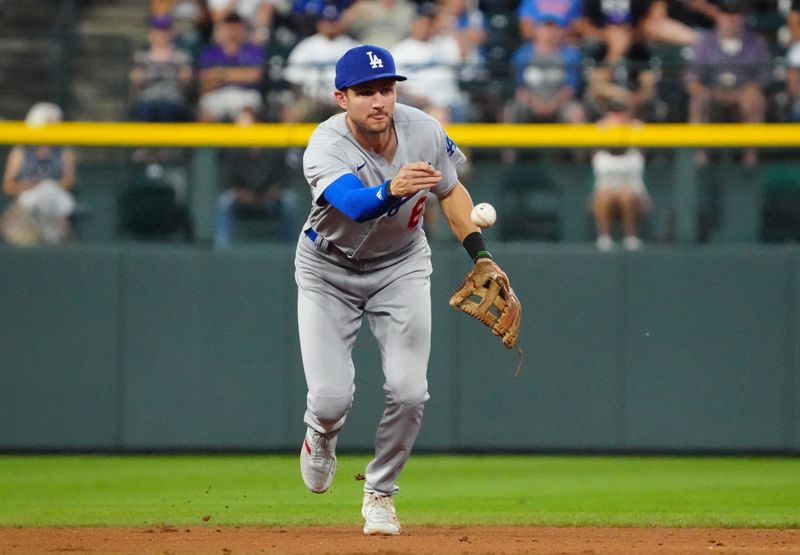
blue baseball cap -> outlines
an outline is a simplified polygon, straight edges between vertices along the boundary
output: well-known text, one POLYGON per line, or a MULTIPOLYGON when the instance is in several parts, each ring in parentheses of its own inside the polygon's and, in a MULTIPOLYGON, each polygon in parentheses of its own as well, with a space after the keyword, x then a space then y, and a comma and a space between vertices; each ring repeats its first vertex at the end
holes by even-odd
POLYGON ((360 45, 349 50, 337 61, 335 69, 336 74, 335 81, 335 86, 338 91, 366 82, 384 78, 392 78, 398 81, 404 81, 407 77, 396 74, 396 68, 392 55, 386 49, 373 45, 360 45))

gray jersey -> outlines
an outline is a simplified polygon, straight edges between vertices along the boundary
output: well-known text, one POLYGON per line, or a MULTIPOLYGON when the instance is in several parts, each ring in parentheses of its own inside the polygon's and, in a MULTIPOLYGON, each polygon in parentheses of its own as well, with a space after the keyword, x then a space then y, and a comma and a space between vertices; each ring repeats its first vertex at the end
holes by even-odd
POLYGON ((465 156, 449 138, 440 124, 434 118, 419 110, 402 104, 396 104, 393 120, 398 142, 397 150, 391 163, 382 157, 362 147, 347 126, 344 113, 332 117, 320 124, 312 134, 303 159, 304 173, 312 192, 312 208, 304 228, 312 228, 321 236, 331 242, 350 257, 363 260, 385 256, 403 249, 415 241, 424 241, 421 221, 427 194, 424 190, 403 199, 401 204, 379 217, 363 223, 357 223, 324 201, 323 194, 328 186, 342 176, 350 173, 355 174, 368 188, 393 178, 402 166, 411 162, 427 162, 442 173, 442 181, 430 190, 440 198, 450 193, 457 183, 456 166, 465 160, 465 156))

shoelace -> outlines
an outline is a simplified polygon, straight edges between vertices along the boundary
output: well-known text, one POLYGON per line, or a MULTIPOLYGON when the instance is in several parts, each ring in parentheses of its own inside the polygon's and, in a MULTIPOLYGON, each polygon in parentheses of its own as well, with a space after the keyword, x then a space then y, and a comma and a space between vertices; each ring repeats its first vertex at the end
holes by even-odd
POLYGON ((311 457, 310 457, 313 462, 319 464, 326 462, 331 458, 330 447, 330 441, 324 436, 318 432, 314 432, 311 438, 313 446, 311 457))
POLYGON ((366 512, 369 519, 374 521, 395 522, 396 518, 393 502, 390 496, 384 496, 373 494, 371 494, 366 505, 366 512))

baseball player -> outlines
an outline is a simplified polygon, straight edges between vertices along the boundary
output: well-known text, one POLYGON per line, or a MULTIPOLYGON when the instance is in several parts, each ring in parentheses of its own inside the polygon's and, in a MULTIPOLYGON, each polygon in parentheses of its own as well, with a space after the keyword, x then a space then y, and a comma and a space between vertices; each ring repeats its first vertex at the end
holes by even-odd
POLYGON ((308 393, 304 420, 308 427, 301 449, 300 464, 304 484, 314 493, 323 493, 330 487, 336 468, 335 446, 354 397, 354 370, 351 352, 364 315, 380 348, 384 377, 385 409, 377 429, 374 457, 366 469, 362 510, 365 534, 399 535, 401 529, 391 497, 400 490, 396 484, 419 431, 428 394, 426 374, 430 348, 431 316, 430 283, 430 249, 422 228, 427 192, 435 193, 451 230, 475 261, 492 261, 477 226, 471 222, 472 199, 456 176, 456 166, 466 158, 436 120, 419 110, 396 103, 396 82, 406 78, 396 73, 394 60, 388 50, 372 45, 361 45, 348 50, 335 65, 335 100, 343 112, 320 124, 312 134, 303 159, 304 173, 312 193, 312 208, 299 238, 295 258, 300 342, 308 393))

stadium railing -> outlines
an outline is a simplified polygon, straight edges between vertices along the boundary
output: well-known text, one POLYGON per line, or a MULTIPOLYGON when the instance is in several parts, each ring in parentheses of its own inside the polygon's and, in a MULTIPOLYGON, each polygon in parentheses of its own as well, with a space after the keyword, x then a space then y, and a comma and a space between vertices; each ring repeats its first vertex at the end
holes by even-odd
MULTIPOLYGON (((657 183, 663 193, 657 200, 663 210, 660 217, 670 220, 671 233, 660 238, 688 244, 703 238, 703 219, 699 217, 708 187, 720 189, 727 195, 715 210, 724 212, 725 220, 750 228, 746 232, 722 231, 717 236, 722 241, 756 241, 764 237, 763 215, 769 179, 785 190, 800 191, 800 176, 795 184, 792 170, 800 160, 800 124, 706 124, 647 124, 638 128, 620 127, 601 129, 594 125, 534 124, 461 124, 447 126, 448 133, 460 147, 471 150, 474 171, 465 181, 476 199, 491 201, 512 211, 518 209, 519 194, 538 189, 548 180, 568 199, 556 200, 560 229, 557 233, 516 233, 499 226, 489 231, 503 239, 534 239, 576 241, 590 240, 590 223, 585 201, 591 190, 591 166, 588 157, 576 162, 568 151, 608 147, 641 147, 652 153, 653 163, 648 165, 648 180, 657 183), (700 147, 730 154, 721 156, 711 169, 696 167, 692 150, 700 147), (760 149, 766 154, 755 168, 745 168, 738 163, 735 153, 746 146, 760 149), (522 154, 514 164, 501 163, 498 152, 513 148, 522 154), (515 185, 508 182, 512 173, 530 174, 530 181, 515 185)), ((9 121, 0 123, 0 145, 27 144, 69 144, 79 149, 78 185, 90 172, 92 153, 102 149, 117 153, 102 162, 103 171, 95 173, 93 186, 106 200, 103 209, 92 205, 91 195, 84 197, 90 221, 94 213, 109 226, 110 216, 102 213, 117 208, 112 198, 120 192, 118 180, 130 180, 132 149, 155 147, 183 151, 178 162, 186 183, 188 208, 192 216, 195 241, 208 241, 212 238, 214 203, 220 187, 216 153, 223 148, 252 147, 291 149, 301 153, 315 124, 259 124, 247 127, 224 124, 157 124, 70 122, 37 128, 9 121)), ((304 195, 301 169, 294 167, 299 195, 304 195)), ((796 202, 791 193, 780 202, 796 202)), ((98 235, 114 240, 111 232, 98 235)))

